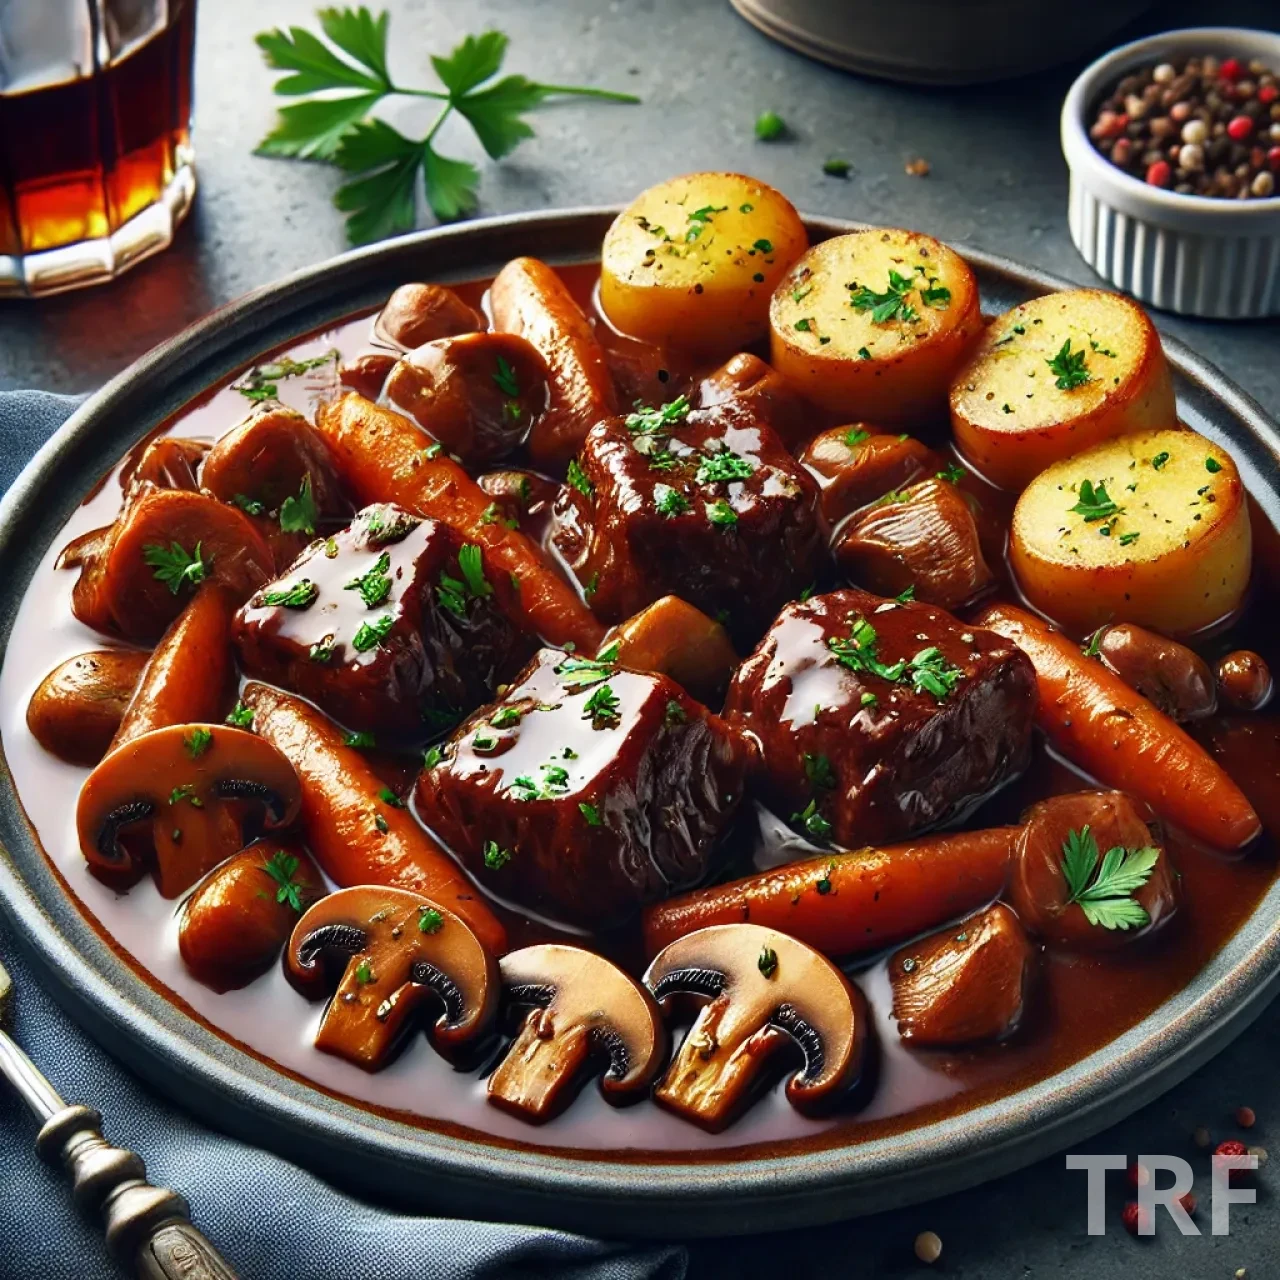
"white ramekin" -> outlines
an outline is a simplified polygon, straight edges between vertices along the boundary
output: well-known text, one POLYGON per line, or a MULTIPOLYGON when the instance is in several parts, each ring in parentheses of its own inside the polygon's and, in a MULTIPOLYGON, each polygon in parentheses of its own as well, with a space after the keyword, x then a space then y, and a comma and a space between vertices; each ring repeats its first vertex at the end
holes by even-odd
POLYGON ((1180 194, 1145 183, 1114 166, 1092 143, 1087 132, 1097 105, 1126 73, 1136 68, 1195 55, 1260 59, 1280 73, 1280 34, 1236 28, 1195 28, 1159 34, 1121 47, 1091 64, 1072 85, 1064 104, 1061 120, 1061 143, 1070 171, 1069 225, 1073 241, 1089 265, 1115 287, 1158 309, 1209 318, 1240 319, 1280 315, 1280 198, 1233 200, 1180 194))

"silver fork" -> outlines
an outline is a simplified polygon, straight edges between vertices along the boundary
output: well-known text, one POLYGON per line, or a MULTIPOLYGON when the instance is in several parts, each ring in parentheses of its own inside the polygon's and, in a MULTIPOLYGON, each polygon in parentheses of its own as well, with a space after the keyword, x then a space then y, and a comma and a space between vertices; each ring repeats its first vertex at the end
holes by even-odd
POLYGON ((148 1184, 143 1161, 135 1153, 110 1145, 101 1134, 101 1113, 83 1105, 68 1105, 2 1026, 13 998, 13 983, 0 963, 0 1074, 7 1078, 42 1125, 36 1139, 36 1149, 45 1160, 60 1162, 72 1184, 73 1194, 80 1207, 101 1217, 109 1250, 140 1280, 238 1280, 235 1272, 191 1222, 187 1201, 178 1193, 148 1184))

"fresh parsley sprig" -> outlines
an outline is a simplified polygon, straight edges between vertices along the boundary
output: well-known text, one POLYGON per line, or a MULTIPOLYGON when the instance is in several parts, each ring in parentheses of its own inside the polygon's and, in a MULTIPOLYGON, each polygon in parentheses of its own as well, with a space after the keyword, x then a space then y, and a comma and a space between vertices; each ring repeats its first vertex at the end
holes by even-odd
POLYGON ((259 155, 331 162, 353 176, 335 193, 334 204, 348 215, 347 233, 354 245, 411 230, 415 224, 417 183, 420 174, 428 203, 438 220, 449 221, 468 215, 477 208, 479 173, 474 164, 442 155, 433 146, 443 124, 455 113, 468 121, 488 156, 500 160, 534 132, 522 116, 551 97, 571 95, 623 103, 639 102, 634 95, 595 88, 538 83, 518 74, 497 78, 508 48, 508 36, 493 30, 465 38, 449 55, 430 57, 443 89, 408 88, 393 80, 388 65, 389 14, 361 7, 319 9, 317 16, 324 39, 299 26, 262 32, 255 38, 269 68, 286 73, 274 85, 279 96, 301 99, 280 108, 278 124, 258 145, 259 155), (411 139, 371 113, 384 99, 397 96, 431 99, 442 105, 425 138, 411 139))
POLYGON ((1116 845, 1101 856, 1096 840, 1086 824, 1078 831, 1070 831, 1062 845, 1063 859, 1061 865, 1068 890, 1067 905, 1079 904, 1091 926, 1125 930, 1131 927, 1141 927, 1149 922, 1148 912, 1131 896, 1148 881, 1160 856, 1158 849, 1152 846, 1128 849, 1116 845))

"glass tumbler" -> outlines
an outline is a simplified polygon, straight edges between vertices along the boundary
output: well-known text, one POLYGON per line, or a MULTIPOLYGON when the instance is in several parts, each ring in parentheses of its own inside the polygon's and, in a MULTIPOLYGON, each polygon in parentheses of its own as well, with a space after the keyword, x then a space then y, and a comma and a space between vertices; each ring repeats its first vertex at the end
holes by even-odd
POLYGON ((0 0, 0 298, 42 296, 109 280, 168 244, 193 201, 195 185, 191 148, 192 73, 196 0, 0 0))

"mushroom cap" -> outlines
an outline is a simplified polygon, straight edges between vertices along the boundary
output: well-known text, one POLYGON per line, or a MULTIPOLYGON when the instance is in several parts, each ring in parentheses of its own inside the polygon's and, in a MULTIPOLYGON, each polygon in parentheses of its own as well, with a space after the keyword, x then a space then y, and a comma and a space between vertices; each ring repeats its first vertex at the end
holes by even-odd
MULTIPOLYGON (((509 1006, 531 1006, 540 1012, 538 1037, 545 1041, 586 1033, 588 1052, 607 1056, 608 1065, 599 1083, 606 1100, 619 1103, 643 1094, 665 1063, 669 1041, 659 1008, 645 987, 605 957, 584 948, 555 943, 526 947, 502 957, 500 965, 504 1002, 509 1006)), ((542 1071, 559 1068, 565 1076, 578 1073, 578 1055, 566 1051, 555 1063, 539 1065, 542 1071)), ((491 1080, 490 1096, 500 1103, 502 1099, 495 1096, 491 1080)))
POLYGON ((373 1071, 389 1060, 415 1008, 434 997, 444 1008, 431 1026, 432 1039, 442 1050, 461 1046, 483 1034, 496 1016, 500 986, 497 962, 459 915, 421 895, 407 890, 374 886, 359 886, 335 892, 312 905, 296 924, 284 954, 285 977, 304 995, 314 1000, 338 989, 323 1017, 316 1045, 373 1071))
POLYGON ((738 923, 705 927, 672 942, 653 960, 643 980, 665 1011, 671 997, 685 994, 708 999, 658 1090, 658 1100, 706 1127, 722 1128, 744 1102, 763 1059, 788 1037, 803 1053, 804 1065, 787 1079, 786 1096, 794 1107, 809 1114, 827 1110, 858 1083, 865 1054, 868 1021, 865 999, 832 962, 807 945, 783 933, 754 924, 738 923))
POLYGON ((261 829, 274 831, 295 821, 301 805, 301 788, 293 767, 275 747, 250 732, 222 724, 180 724, 145 732, 108 753, 90 774, 78 795, 77 828, 82 852, 91 868, 112 877, 127 877, 140 869, 137 852, 120 841, 122 829, 145 821, 151 824, 159 889, 164 897, 177 896, 223 859, 238 851, 253 837, 243 831, 246 803, 262 810, 261 829))

